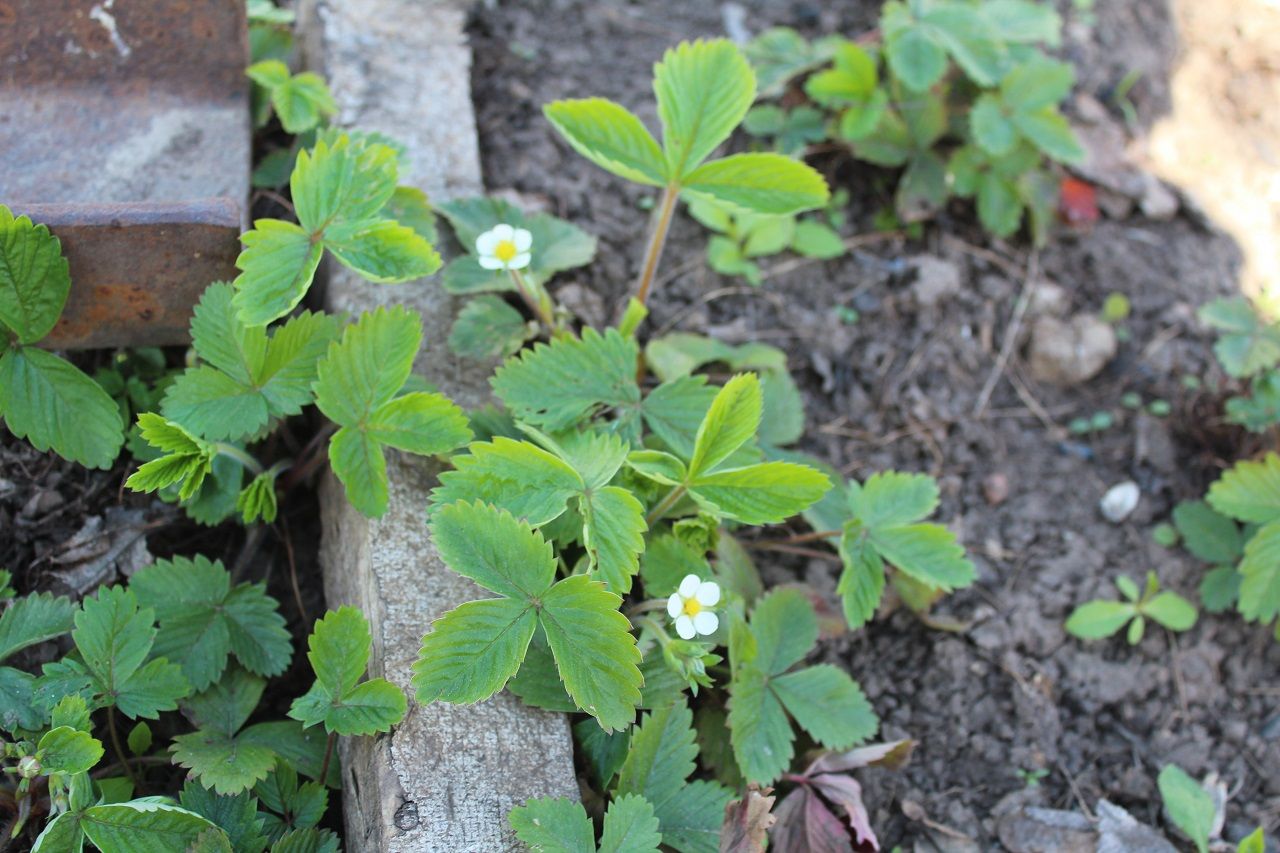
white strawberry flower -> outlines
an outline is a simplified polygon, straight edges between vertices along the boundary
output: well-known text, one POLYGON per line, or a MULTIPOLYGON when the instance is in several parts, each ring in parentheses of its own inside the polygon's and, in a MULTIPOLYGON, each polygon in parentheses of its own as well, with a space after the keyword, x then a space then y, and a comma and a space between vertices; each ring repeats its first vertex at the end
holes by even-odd
POLYGON ((710 610, 719 602, 721 594, 718 584, 712 581, 704 581, 694 574, 689 574, 682 581, 676 593, 670 596, 667 608, 669 616, 674 620, 677 633, 682 639, 690 640, 699 635, 710 635, 718 629, 718 616, 710 610))
POLYGON ((476 249, 479 263, 483 268, 491 270, 518 270, 527 267, 531 261, 532 234, 528 231, 503 223, 480 235, 476 241, 476 249))

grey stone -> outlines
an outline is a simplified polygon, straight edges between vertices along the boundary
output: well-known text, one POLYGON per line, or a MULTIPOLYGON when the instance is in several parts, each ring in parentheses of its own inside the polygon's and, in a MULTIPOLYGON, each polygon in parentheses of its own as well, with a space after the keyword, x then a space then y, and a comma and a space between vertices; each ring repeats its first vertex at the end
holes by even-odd
MULTIPOLYGON (((364 851, 492 851, 518 848, 507 822, 508 811, 533 796, 578 797, 567 718, 526 707, 505 692, 489 701, 470 706, 410 704, 408 718, 387 737, 344 740, 341 745, 348 849, 364 851)), ((418 186, 435 199, 483 191, 469 87, 470 54, 464 35, 465 14, 461 4, 415 0, 307 0, 299 11, 308 63, 327 77, 340 107, 339 124, 389 134, 408 147, 400 182, 418 186)), ((321 487, 324 541, 321 556, 329 605, 352 603, 365 609, 373 628, 371 675, 383 675, 407 690, 420 640, 434 618, 482 593, 469 581, 451 572, 438 557, 425 525, 425 505, 440 468, 432 461, 392 452, 389 456, 390 505, 384 518, 369 521, 350 507, 332 475, 321 487)), ((423 316, 425 343, 416 371, 465 407, 486 401, 491 364, 463 363, 444 347, 458 304, 433 281, 393 286, 374 285, 335 265, 328 284, 328 308, 352 313, 390 304, 405 304, 423 316)))
POLYGON ((953 263, 942 258, 929 255, 921 255, 910 262, 917 275, 911 288, 917 305, 929 308, 934 307, 960 292, 961 288, 961 273, 959 267, 953 263))
POLYGON ((1097 375, 1116 353, 1118 344, 1113 328, 1092 314, 1078 314, 1067 322, 1048 316, 1038 317, 1032 329, 1028 356, 1031 373, 1038 380, 1060 385, 1069 385, 1081 383, 1097 375))
POLYGON ((1099 836, 1096 853, 1177 853, 1177 849, 1153 828, 1139 822, 1125 810, 1104 799, 1097 802, 1098 828, 1099 836))

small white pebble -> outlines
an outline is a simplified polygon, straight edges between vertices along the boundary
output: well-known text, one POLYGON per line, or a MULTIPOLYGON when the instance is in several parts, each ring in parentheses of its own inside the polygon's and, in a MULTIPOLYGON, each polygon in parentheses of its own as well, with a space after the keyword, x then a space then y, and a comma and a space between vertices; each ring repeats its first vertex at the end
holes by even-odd
POLYGON ((1116 524, 1123 522, 1135 509, 1139 501, 1140 493, 1138 485, 1132 481, 1125 481, 1110 488, 1104 495, 1099 504, 1099 508, 1103 516, 1109 521, 1116 524))

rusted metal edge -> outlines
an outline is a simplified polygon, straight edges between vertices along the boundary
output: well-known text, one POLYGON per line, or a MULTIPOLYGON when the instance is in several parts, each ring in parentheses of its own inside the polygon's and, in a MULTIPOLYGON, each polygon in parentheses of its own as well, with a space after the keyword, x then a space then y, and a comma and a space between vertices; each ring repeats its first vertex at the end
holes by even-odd
POLYGON ((59 323, 39 345, 55 349, 186 344, 192 308, 209 283, 234 277, 243 217, 241 205, 229 197, 181 202, 145 202, 94 204, 13 204, 13 212, 48 226, 61 243, 70 268, 72 287, 59 323))

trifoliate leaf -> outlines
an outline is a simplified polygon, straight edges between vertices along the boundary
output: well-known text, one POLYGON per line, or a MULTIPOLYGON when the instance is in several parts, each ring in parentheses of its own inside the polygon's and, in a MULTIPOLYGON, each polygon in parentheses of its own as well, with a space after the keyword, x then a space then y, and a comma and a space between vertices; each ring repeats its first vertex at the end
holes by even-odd
MULTIPOLYGON (((92 468, 109 468, 124 442, 124 430, 119 407, 96 382, 69 362, 51 353, 30 347, 7 348, 0 356, 0 411, 9 430, 18 437, 27 439, 38 451, 52 450, 64 458, 92 468)), ((0 263, 0 293, 4 292, 4 266, 0 263)), ((0 230, 6 210, 0 205, 0 230)))
POLYGON ((1007 43, 1043 43, 1050 47, 1057 47, 1060 43, 1062 20, 1052 6, 1026 0, 987 0, 979 9, 989 27, 994 30, 998 39, 1007 43))
POLYGON ((89 841, 103 851, 129 851, 133 853, 171 853, 176 850, 185 850, 208 830, 221 831, 205 818, 179 807, 152 800, 136 800, 129 802, 89 807, 80 816, 80 825, 89 841))
POLYGON ((320 139, 311 151, 300 152, 290 183, 292 197, 301 227, 310 234, 324 232, 329 225, 338 222, 358 222, 374 218, 392 197, 397 186, 398 156, 393 148, 379 142, 342 133, 328 140, 320 139))
POLYGON ((1200 309, 1199 316, 1202 322, 1222 333, 1214 348, 1219 360, 1228 374, 1238 378, 1245 378, 1276 365, 1280 360, 1280 328, 1266 321, 1255 306, 1245 297, 1215 299, 1200 309))
POLYGON ((365 735, 388 731, 402 720, 407 710, 407 702, 399 688, 382 678, 376 678, 357 684, 368 665, 371 647, 371 635, 367 620, 355 607, 343 606, 318 620, 308 642, 308 659, 316 675, 316 682, 308 692, 293 703, 288 715, 309 727, 323 722, 326 731, 346 736, 365 735))
POLYGON ((581 803, 561 798, 532 798, 523 805, 513 808, 508 814, 508 819, 518 839, 531 850, 548 853, 596 853, 593 825, 581 803))
POLYGON ((317 368, 316 402, 322 412, 341 427, 330 442, 330 461, 354 506, 367 516, 379 516, 385 511, 388 497, 383 444, 423 455, 446 452, 468 441, 471 435, 465 415, 450 400, 437 393, 415 392, 395 398, 409 377, 422 336, 420 316, 403 308, 381 309, 365 314, 335 342, 317 368))
POLYGON ((749 664, 736 673, 732 684, 728 718, 734 754, 740 769, 746 779, 764 784, 772 781, 787 770, 794 754, 793 734, 783 706, 775 693, 770 689, 768 676, 754 664, 749 664))
POLYGON ((765 31, 753 39, 745 46, 744 51, 757 77, 760 98, 771 97, 781 94, 784 84, 792 78, 824 62, 833 46, 832 42, 821 42, 811 43, 793 29, 785 27, 775 27, 765 31))
POLYGON ((558 432, 610 407, 633 410, 640 404, 640 393, 635 381, 638 349, 633 339, 623 337, 612 328, 603 335, 588 327, 580 339, 559 339, 548 345, 540 344, 507 361, 493 376, 491 383, 496 394, 518 418, 546 430, 558 432), (542 392, 547 386, 557 388, 554 396, 542 392))
POLYGON ((748 63, 738 47, 728 40, 684 42, 666 52, 654 70, 654 89, 657 99, 659 116, 663 126, 663 144, 669 179, 688 183, 687 178, 732 132, 742 120, 755 98, 755 78, 748 63))
POLYGON ((883 33, 887 61, 894 76, 913 92, 924 92, 941 78, 946 68, 946 51, 935 33, 919 24, 903 3, 893 2, 885 4, 881 12, 881 29, 883 33))
POLYGON ((433 508, 463 500, 480 500, 506 510, 538 527, 560 516, 566 509, 569 498, 585 489, 582 479, 569 464, 552 453, 526 441, 516 441, 499 436, 491 442, 476 442, 469 446, 470 454, 452 457, 456 471, 444 472, 440 477, 441 485, 432 492, 433 508))
POLYGON ((86 772, 95 766, 105 753, 101 743, 88 733, 66 726, 59 726, 49 730, 38 741, 36 754, 46 775, 56 773, 70 775, 86 772))
POLYGON ((254 229, 240 236, 245 248, 235 260, 240 273, 234 283, 236 290, 234 304, 244 323, 253 326, 263 326, 293 310, 309 289, 323 254, 324 242, 315 240, 301 227, 292 223, 273 219, 255 220, 254 229))
POLYGON ((605 813, 599 848, 600 853, 657 853, 663 837, 659 830, 659 822, 650 803, 642 797, 632 794, 615 798, 605 813))
POLYGON ((24 648, 53 639, 72 630, 75 607, 68 598, 44 593, 39 593, 17 598, 6 608, 0 611, 0 661, 24 648))
POLYGON ((776 153, 742 153, 706 163, 686 175, 683 184, 684 191, 744 210, 764 214, 787 215, 823 207, 828 203, 830 194, 825 179, 816 171, 800 161, 776 153))
POLYGON ((314 73, 305 72, 292 76, 284 62, 277 60, 265 60, 252 65, 245 71, 249 77, 269 92, 272 104, 286 133, 296 135, 315 128, 325 116, 334 115, 338 109, 323 79, 314 73))
POLYGON ((241 513, 243 523, 249 525, 260 519, 269 525, 275 521, 278 509, 275 488, 275 480, 278 473, 277 469, 273 468, 258 475, 241 491, 236 499, 236 510, 241 513))
POLYGON ((265 779, 254 787, 254 793, 267 811, 258 813, 263 825, 263 830, 271 841, 275 841, 291 830, 314 828, 324 816, 328 802, 328 792, 324 785, 317 782, 309 782, 299 785, 297 772, 286 762, 278 762, 274 771, 265 779))
POLYGON ((1245 546, 1244 557, 1239 566, 1241 581, 1238 599, 1238 606, 1242 616, 1248 621, 1259 621, 1266 625, 1280 613, 1280 521, 1274 521, 1265 525, 1255 533, 1245 546))
POLYGON ((544 106, 543 113, 560 134, 577 152, 605 170, 631 181, 652 186, 662 186, 667 183, 669 170, 658 143, 635 115, 618 104, 602 98, 557 101, 544 106))
POLYGON ((1210 488, 1206 498, 1209 505, 1219 513, 1244 522, 1265 524, 1280 518, 1280 455, 1269 453, 1260 461, 1241 461, 1222 475, 1210 488))
POLYGON ((1192 841, 1200 853, 1207 853, 1216 818, 1216 808, 1211 795, 1183 770, 1175 765, 1165 765, 1158 777, 1158 786, 1166 809, 1171 819, 1192 841))
POLYGON ((193 558, 178 557, 159 561, 133 575, 131 588, 143 604, 154 609, 160 624, 155 651, 182 665, 183 672, 196 690, 203 690, 221 676, 231 652, 251 672, 267 677, 280 674, 288 665, 292 653, 289 635, 277 601, 266 593, 263 583, 241 583, 232 588, 230 575, 221 563, 198 555, 193 558))
POLYGON ((162 410, 167 418, 187 426, 207 439, 215 441, 237 439, 258 433, 267 423, 270 416, 266 400, 256 388, 238 382, 228 375, 210 366, 199 366, 187 370, 177 376, 165 394, 162 410))
POLYGON ((28 216, 15 216, 8 207, 0 204, 0 324, 12 331, 23 345, 32 343, 46 336, 53 328, 61 314, 71 286, 68 261, 62 256, 60 241, 51 234, 47 226, 34 224, 28 216))
POLYGON ((204 786, 224 795, 234 795, 250 789, 270 772, 277 758, 270 748, 238 736, 241 727, 256 707, 265 686, 265 680, 238 668, 233 668, 208 690, 194 696, 184 703, 188 714, 198 727, 195 732, 174 736, 173 749, 174 763, 188 769, 204 786))
POLYGON ((150 412, 139 415, 138 424, 141 437, 152 447, 164 452, 164 455, 143 464, 125 483, 132 490, 148 493, 180 483, 179 496, 184 501, 196 494, 213 468, 217 451, 212 445, 194 436, 180 425, 150 412))

